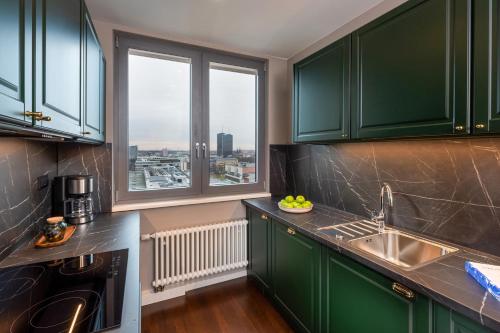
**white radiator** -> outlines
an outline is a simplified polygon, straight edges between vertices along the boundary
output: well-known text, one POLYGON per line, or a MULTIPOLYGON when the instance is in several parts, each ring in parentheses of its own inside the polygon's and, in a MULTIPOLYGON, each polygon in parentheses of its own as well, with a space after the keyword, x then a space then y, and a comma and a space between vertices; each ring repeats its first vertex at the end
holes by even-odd
POLYGON ((141 240, 154 239, 154 279, 152 284, 155 292, 162 291, 165 286, 175 283, 247 266, 248 262, 247 255, 247 219, 234 221, 158 232, 141 236, 141 240))

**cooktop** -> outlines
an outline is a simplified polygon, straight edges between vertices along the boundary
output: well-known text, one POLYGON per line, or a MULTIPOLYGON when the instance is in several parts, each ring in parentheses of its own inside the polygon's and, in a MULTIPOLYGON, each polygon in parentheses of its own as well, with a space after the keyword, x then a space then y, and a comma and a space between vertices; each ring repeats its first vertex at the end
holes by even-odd
POLYGON ((122 310, 128 253, 128 249, 92 254, 20 266, 16 266, 0 269, 0 332, 19 333, 66 333, 97 332, 119 326, 121 322, 122 310))

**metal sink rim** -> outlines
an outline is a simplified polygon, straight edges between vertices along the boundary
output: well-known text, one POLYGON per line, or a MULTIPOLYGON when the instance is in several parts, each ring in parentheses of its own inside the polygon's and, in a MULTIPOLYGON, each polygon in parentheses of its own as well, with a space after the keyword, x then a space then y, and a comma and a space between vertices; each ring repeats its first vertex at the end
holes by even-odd
POLYGON ((357 250, 384 261, 401 269, 409 271, 422 267, 434 262, 442 259, 450 255, 459 251, 458 248, 419 236, 413 235, 409 233, 397 230, 397 229, 388 228, 380 232, 375 234, 364 236, 359 237, 352 239, 347 242, 351 247, 357 250), (447 251, 447 253, 426 261, 407 267, 399 264, 388 259, 384 257, 371 252, 365 250, 356 245, 356 243, 364 239, 376 237, 380 237, 385 234, 395 234, 412 239, 416 241, 429 244, 438 247, 447 251))

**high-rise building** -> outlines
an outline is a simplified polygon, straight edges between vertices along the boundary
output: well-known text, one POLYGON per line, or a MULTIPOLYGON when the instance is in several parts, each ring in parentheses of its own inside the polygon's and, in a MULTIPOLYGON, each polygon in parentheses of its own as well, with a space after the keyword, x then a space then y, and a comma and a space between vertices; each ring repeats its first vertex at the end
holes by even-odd
POLYGON ((138 155, 138 146, 136 145, 132 145, 134 146, 129 146, 129 159, 132 160, 136 160, 138 155))
POLYGON ((220 157, 228 157, 233 155, 233 136, 232 134, 224 133, 218 133, 217 136, 217 155, 220 157))
POLYGON ((135 163, 137 159, 138 155, 138 146, 136 145, 132 145, 134 146, 129 146, 128 150, 129 158, 129 170, 134 170, 135 168, 135 163))

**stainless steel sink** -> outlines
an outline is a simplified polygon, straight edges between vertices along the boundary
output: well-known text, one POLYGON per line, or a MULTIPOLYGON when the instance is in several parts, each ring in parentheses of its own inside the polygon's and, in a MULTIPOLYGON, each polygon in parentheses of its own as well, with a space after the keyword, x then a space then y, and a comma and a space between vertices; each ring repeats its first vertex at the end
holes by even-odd
POLYGON ((391 263, 404 268, 409 269, 418 267, 451 253, 458 251, 458 249, 435 242, 411 235, 395 230, 385 230, 383 232, 355 239, 349 241, 349 244, 360 250, 376 256, 391 263))

